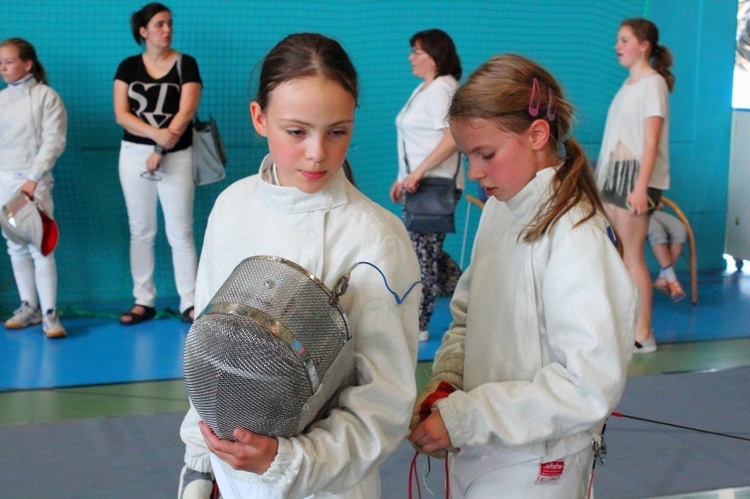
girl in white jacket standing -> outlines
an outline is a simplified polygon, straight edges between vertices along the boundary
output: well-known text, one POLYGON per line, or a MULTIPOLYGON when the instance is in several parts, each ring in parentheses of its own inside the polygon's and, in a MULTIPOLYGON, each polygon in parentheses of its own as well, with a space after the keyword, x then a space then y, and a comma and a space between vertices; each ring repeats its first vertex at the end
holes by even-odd
MULTIPOLYGON (((263 61, 257 98, 250 105, 251 120, 258 134, 267 138, 269 154, 262 162, 258 173, 234 183, 218 197, 209 219, 200 260, 196 293, 196 310, 202 310, 240 261, 254 255, 273 255, 291 260, 314 274, 330 288, 355 262, 368 261, 380 268, 392 289, 404 292, 421 277, 419 265, 403 223, 394 215, 365 197, 347 180, 342 169, 352 135, 358 92, 357 74, 346 52, 337 42, 318 34, 291 34, 274 47, 263 61)), ((210 497, 212 472, 224 498, 380 498, 379 466, 397 447, 406 432, 416 388, 414 378, 417 351, 419 286, 398 306, 376 271, 361 266, 352 273, 350 286, 339 302, 346 313, 354 342, 356 384, 342 391, 336 408, 294 438, 275 438, 239 428, 233 433, 237 441, 219 440, 191 406, 180 432, 186 445, 185 464, 179 487, 181 498, 210 497)))
POLYGON ((469 178, 479 182, 489 198, 483 211, 469 267, 460 280, 451 303, 453 321, 436 355, 431 381, 416 401, 409 440, 424 453, 453 451, 450 461, 451 494, 455 498, 579 498, 587 495, 594 456, 593 443, 599 440, 602 424, 621 398, 632 353, 638 302, 636 291, 620 256, 617 240, 604 211, 593 176, 580 144, 569 134, 573 107, 564 100, 560 86, 546 70, 521 56, 501 55, 480 66, 456 92, 449 111, 450 129, 458 147, 469 158, 469 178))
MULTIPOLYGON (((51 171, 66 145, 67 118, 65 106, 58 94, 48 86, 45 72, 31 43, 21 38, 10 38, 0 43, 0 74, 8 86, 0 92, 0 206, 4 206, 19 190, 35 201, 38 207, 52 218, 54 209, 52 191, 54 183, 51 171)), ((18 244, 5 235, 21 305, 5 323, 7 329, 22 329, 42 322, 45 335, 51 339, 67 336, 56 311, 57 287, 57 272, 54 253, 44 254, 32 244, 18 244)))

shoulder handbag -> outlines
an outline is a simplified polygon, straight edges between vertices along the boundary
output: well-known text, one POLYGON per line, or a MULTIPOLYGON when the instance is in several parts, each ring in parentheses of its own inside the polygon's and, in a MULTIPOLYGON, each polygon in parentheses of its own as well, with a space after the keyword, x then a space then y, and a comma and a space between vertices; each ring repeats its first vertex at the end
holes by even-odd
POLYGON ((215 120, 210 115, 208 121, 200 121, 196 115, 193 124, 193 177, 195 185, 201 186, 217 182, 224 179, 226 175, 225 168, 227 160, 222 140, 215 120))
MULTIPOLYGON (((456 172, 452 178, 436 177, 424 177, 420 180, 418 191, 414 193, 404 192, 404 223, 407 229, 412 232, 431 233, 455 233, 454 215, 456 206, 461 195, 461 191, 456 186, 456 178, 460 169, 461 156, 459 152, 456 172)), ((407 173, 410 173, 410 166, 406 156, 404 143, 404 157, 407 173)))
MULTIPOLYGON (((208 121, 201 121, 196 114, 191 126, 192 130, 193 177, 195 185, 201 186, 217 182, 225 178, 226 154, 216 121, 209 115, 208 121)), ((181 85, 182 83, 182 75, 181 68, 182 54, 178 54, 177 67, 181 85)))

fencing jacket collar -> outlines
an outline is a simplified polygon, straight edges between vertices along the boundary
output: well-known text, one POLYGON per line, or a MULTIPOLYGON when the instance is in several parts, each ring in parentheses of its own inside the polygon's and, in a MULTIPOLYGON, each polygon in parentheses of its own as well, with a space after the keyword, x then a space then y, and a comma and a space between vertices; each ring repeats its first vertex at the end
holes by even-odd
POLYGON ((300 213, 321 210, 328 210, 347 203, 347 197, 345 188, 346 178, 342 168, 319 192, 312 194, 307 194, 292 186, 279 186, 274 182, 275 172, 275 166, 269 154, 263 160, 260 167, 259 173, 263 181, 260 184, 260 192, 264 201, 277 209, 286 213, 300 213))

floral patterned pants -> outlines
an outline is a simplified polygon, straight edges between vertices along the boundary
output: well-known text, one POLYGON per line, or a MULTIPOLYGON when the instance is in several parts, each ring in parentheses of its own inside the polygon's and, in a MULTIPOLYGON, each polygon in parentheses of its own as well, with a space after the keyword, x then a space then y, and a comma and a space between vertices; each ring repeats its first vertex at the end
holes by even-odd
POLYGON ((451 296, 461 275, 462 271, 458 265, 442 248, 446 233, 426 233, 408 232, 420 264, 423 285, 419 313, 419 327, 420 331, 428 329, 428 325, 434 309, 436 296, 451 296))

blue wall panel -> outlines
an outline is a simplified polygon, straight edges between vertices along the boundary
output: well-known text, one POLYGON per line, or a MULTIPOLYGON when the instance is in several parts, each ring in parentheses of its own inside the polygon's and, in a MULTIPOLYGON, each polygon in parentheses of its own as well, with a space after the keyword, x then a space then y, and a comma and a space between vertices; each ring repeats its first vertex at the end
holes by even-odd
MULTIPOLYGON (((715 0, 590 2, 586 0, 507 0, 502 2, 456 1, 326 0, 264 2, 231 0, 212 1, 184 0, 170 3, 175 21, 174 47, 197 58, 205 85, 200 115, 212 114, 218 121, 229 152, 228 179, 221 185, 198 188, 195 211, 196 240, 200 246, 205 222, 216 195, 233 180, 255 172, 266 146, 252 131, 247 112, 262 57, 282 36, 295 31, 318 31, 338 39, 350 53, 361 75, 361 100, 350 155, 361 191, 397 214, 400 208, 388 201, 388 189, 396 174, 396 136, 393 119, 418 81, 410 74, 408 37, 420 29, 440 27, 454 36, 466 74, 494 53, 517 52, 538 60, 558 77, 575 106, 578 119, 575 132, 592 158, 596 158, 609 102, 627 75, 617 63, 613 48, 620 19, 646 14, 660 26, 662 42, 674 52, 677 87, 672 97, 672 124, 673 188, 668 194, 686 210, 698 235, 701 268, 716 268, 722 265, 729 139, 731 82, 736 0, 715 0)), ((112 79, 120 60, 139 51, 129 32, 128 19, 141 2, 102 2, 91 0, 3 0, 0 38, 23 36, 35 44, 52 84, 66 102, 70 117, 68 148, 55 169, 57 214, 63 235, 57 254, 60 273, 60 305, 91 306, 93 302, 130 301, 127 218, 117 175, 117 158, 121 133, 112 113, 112 79)), ((157 287, 169 306, 176 306, 170 252, 162 229, 157 242, 157 287)), ((0 269, 0 309, 13 308, 17 300, 8 258, 1 258, 0 269)), ((464 233, 448 236, 445 247, 458 260, 460 256, 464 233)), ((465 201, 457 213, 459 227, 464 228, 465 201)), ((469 250, 477 218, 472 216, 467 243, 469 250)))

